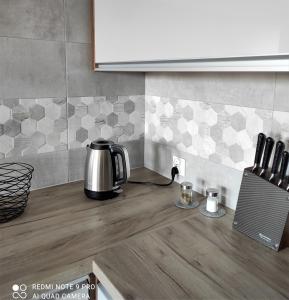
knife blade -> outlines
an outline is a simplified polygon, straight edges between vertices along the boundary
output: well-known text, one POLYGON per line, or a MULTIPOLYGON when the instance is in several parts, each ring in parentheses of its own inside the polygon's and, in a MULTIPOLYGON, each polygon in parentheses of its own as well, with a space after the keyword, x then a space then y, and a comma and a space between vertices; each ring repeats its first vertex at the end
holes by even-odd
POLYGON ((254 163, 254 165, 252 169, 252 172, 255 173, 258 169, 260 165, 261 160, 264 148, 266 136, 264 135, 266 134, 260 133, 259 132, 258 137, 256 148, 254 163))
POLYGON ((282 184, 286 175, 289 159, 289 153, 286 151, 285 150, 282 154, 282 159, 280 173, 279 179, 277 185, 278 186, 280 187, 282 184))
POLYGON ((286 191, 289 192, 289 182, 286 188, 286 191))
POLYGON ((274 157, 272 166, 271 170, 271 174, 269 180, 271 182, 275 179, 278 172, 281 160, 282 152, 283 152, 285 148, 285 144, 281 141, 278 141, 276 144, 274 157))
POLYGON ((266 172, 268 168, 269 163, 273 148, 274 144, 274 139, 270 137, 267 137, 265 143, 265 147, 262 164, 261 166, 261 170, 259 174, 260 177, 265 177, 266 173, 266 172))

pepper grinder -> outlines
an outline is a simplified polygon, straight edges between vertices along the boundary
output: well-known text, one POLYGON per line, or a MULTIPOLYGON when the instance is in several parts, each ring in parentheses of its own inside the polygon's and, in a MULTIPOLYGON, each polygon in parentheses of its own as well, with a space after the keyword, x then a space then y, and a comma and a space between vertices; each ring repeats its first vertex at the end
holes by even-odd
POLYGON ((194 194, 193 188, 193 184, 190 182, 182 182, 180 185, 180 195, 175 204, 176 204, 177 207, 186 209, 191 208, 196 208, 199 204, 199 202, 198 201, 194 199, 193 192, 194 194))
POLYGON ((202 214, 208 217, 217 218, 224 216, 225 214, 226 213, 224 208, 219 206, 219 199, 218 195, 219 193, 218 189, 214 188, 208 188, 206 192, 207 197, 205 203, 201 205, 200 210, 201 214, 202 214))

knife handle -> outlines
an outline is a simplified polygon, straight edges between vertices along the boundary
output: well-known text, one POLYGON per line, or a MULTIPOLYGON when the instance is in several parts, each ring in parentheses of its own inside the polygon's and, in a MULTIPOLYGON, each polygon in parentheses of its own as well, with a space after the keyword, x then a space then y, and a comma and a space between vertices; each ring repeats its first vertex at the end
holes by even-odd
POLYGON ((286 175, 289 159, 289 153, 286 151, 285 150, 282 154, 282 159, 280 173, 280 179, 283 180, 284 180, 284 179, 286 175))
POLYGON ((265 147, 263 159, 262 164, 262 169, 264 170, 268 169, 268 167, 269 163, 273 148, 274 144, 274 139, 270 137, 267 137, 265 143, 265 147))
POLYGON ((282 152, 283 152, 285 148, 285 144, 282 141, 278 141, 276 144, 275 154, 274 157, 272 166, 271 173, 274 174, 278 173, 278 171, 281 159, 282 152))
POLYGON ((265 142, 266 137, 265 134, 261 133, 258 134, 258 139, 257 141, 255 157, 254 164, 256 165, 260 165, 260 163, 262 156, 264 148, 265 142))

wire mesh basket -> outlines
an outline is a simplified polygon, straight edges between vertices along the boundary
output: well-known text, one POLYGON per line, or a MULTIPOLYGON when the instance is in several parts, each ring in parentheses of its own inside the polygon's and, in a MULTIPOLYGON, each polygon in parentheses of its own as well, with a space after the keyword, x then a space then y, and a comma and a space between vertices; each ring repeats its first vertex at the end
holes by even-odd
POLYGON ((32 175, 34 169, 31 165, 24 163, 4 163, 0 165, 0 223, 6 222, 22 214, 27 204, 28 198, 30 191, 32 175))

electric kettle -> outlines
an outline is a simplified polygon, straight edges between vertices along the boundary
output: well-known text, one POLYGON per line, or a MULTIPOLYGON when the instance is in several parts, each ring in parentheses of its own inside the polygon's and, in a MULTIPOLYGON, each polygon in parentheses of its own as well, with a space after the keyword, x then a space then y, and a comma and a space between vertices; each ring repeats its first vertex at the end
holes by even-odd
POLYGON ((87 197, 98 200, 103 200, 112 198, 118 195, 120 186, 126 182, 130 175, 130 167, 129 158, 127 150, 124 146, 116 144, 111 141, 103 140, 96 140, 87 145, 87 154, 85 166, 85 173, 84 190, 87 197))

